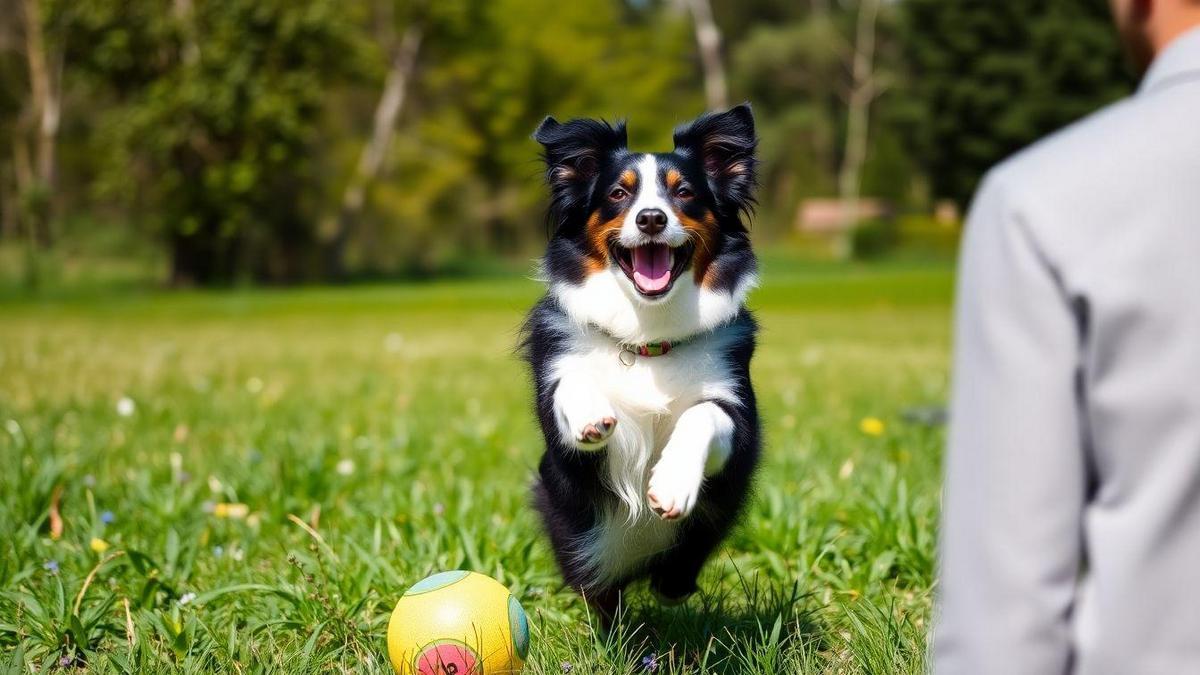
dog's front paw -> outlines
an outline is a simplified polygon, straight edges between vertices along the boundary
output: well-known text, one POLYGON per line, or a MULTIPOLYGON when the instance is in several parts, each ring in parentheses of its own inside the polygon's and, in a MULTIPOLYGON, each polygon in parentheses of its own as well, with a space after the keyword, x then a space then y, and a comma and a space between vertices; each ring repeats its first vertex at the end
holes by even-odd
POLYGON ((594 450, 605 446, 615 427, 617 422, 616 418, 611 416, 603 416, 597 420, 583 425, 577 431, 573 431, 573 440, 576 447, 583 450, 594 450))
POLYGON ((672 521, 684 518, 691 514, 697 504, 702 480, 701 472, 693 471, 683 467, 660 461, 652 470, 647 492, 647 500, 652 509, 664 520, 672 521))
POLYGON ((605 447, 617 424, 617 418, 611 406, 604 397, 595 393, 577 391, 568 396, 560 397, 560 419, 563 427, 562 431, 572 445, 578 449, 590 451, 605 447))

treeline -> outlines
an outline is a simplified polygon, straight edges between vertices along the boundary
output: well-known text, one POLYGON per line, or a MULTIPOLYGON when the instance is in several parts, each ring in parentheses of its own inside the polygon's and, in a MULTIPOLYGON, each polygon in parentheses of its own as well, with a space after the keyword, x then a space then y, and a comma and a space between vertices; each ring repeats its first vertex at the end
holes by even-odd
POLYGON ((279 282, 440 269, 464 258, 529 254, 545 236, 539 166, 529 134, 542 115, 628 118, 634 147, 666 150, 673 125, 707 108, 750 99, 760 122, 763 188, 756 228, 764 238, 791 232, 801 200, 815 196, 880 197, 907 210, 926 210, 939 197, 964 203, 985 168, 1043 134, 1126 92, 1129 85, 1102 0, 976 2, 959 0, 250 0, 0 0, 0 244, 26 246, 32 255, 73 240, 161 250, 175 284, 216 284, 242 280, 279 282))

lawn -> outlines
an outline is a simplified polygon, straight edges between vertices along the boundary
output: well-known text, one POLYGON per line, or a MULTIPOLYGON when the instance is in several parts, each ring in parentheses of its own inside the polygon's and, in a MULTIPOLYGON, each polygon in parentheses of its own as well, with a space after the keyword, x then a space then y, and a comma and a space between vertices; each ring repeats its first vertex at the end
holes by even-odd
POLYGON ((562 586, 526 496, 540 447, 524 371, 512 351, 521 314, 540 292, 536 283, 519 277, 341 288, 178 293, 82 291, 34 301, 7 296, 0 310, 0 669, 43 671, 84 667, 95 672, 389 672, 384 638, 389 611, 406 587, 435 570, 470 569, 492 575, 511 588, 529 611, 533 636, 528 673, 922 673, 926 662, 942 429, 909 419, 911 412, 945 400, 951 270, 947 265, 816 266, 771 258, 753 302, 764 329, 753 369, 766 431, 766 459, 748 516, 705 570, 704 593, 681 608, 659 609, 643 585, 633 587, 630 609, 619 629, 606 635, 591 627, 583 602, 562 586))

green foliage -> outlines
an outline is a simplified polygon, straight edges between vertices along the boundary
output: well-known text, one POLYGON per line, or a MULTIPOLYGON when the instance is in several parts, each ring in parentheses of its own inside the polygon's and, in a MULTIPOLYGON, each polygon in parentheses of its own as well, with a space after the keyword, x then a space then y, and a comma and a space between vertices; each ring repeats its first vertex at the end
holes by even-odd
POLYGON ((318 170, 313 157, 327 83, 353 69, 356 50, 354 26, 341 2, 333 0, 237 0, 219 3, 198 2, 168 14, 161 2, 81 2, 72 16, 75 39, 93 47, 78 55, 99 89, 115 97, 115 104, 101 112, 94 141, 106 164, 100 167, 99 186, 104 194, 117 195, 142 208, 153 228, 171 246, 176 282, 227 282, 240 273, 271 279, 296 278, 305 272, 293 265, 314 242, 318 170))
MULTIPOLYGON (((668 150, 671 128, 703 110, 702 73, 691 16, 683 3, 660 0, 286 0, 203 2, 199 0, 40 0, 52 65, 62 62, 63 112, 55 190, 24 186, 16 196, 16 130, 31 136, 27 69, 18 23, 0 28, 0 213, 50 214, 54 232, 71 238, 84 217, 92 228, 120 230, 128 241, 153 242, 163 252, 159 275, 180 284, 305 280, 335 268, 359 275, 444 272, 490 256, 527 261, 543 244, 545 191, 530 132, 544 115, 628 118, 634 150, 668 150), (424 35, 389 150, 346 239, 337 236, 343 194, 359 162, 401 34, 414 27, 424 35)), ((1103 0, 979 4, 968 0, 883 2, 876 32, 875 81, 860 193, 886 200, 902 211, 927 211, 932 197, 967 198, 982 172, 1006 155, 1128 89, 1103 0)), ((777 239, 791 232, 801 200, 834 195, 846 145, 846 117, 858 2, 713 1, 733 101, 750 100, 756 108, 762 162, 756 237, 777 239)), ((24 269, 49 287, 72 268, 59 252, 34 251, 24 269)), ((0 239, 23 232, 9 216, 0 239)), ((16 8, 15 0, 0 0, 0 11, 16 8)))
POLYGON ((959 246, 961 224, 956 222, 942 222, 931 216, 910 213, 902 215, 867 220, 859 224, 850 235, 850 249, 853 257, 862 260, 878 259, 890 255, 901 255, 906 258, 931 260, 951 259, 959 246))
POLYGON ((0 331, 0 465, 0 627, 0 669, 50 671, 63 661, 91 672, 388 672, 384 636, 389 613, 402 590, 433 571, 463 567, 492 575, 515 591, 529 613, 533 637, 529 674, 561 674, 564 661, 577 673, 625 675, 654 653, 661 673, 923 673, 930 614, 941 431, 901 421, 907 407, 940 401, 945 394, 949 268, 803 266, 775 252, 764 261, 765 286, 751 297, 764 327, 753 373, 766 425, 766 462, 746 517, 702 575, 703 594, 680 608, 660 608, 643 585, 634 586, 622 629, 606 636, 595 629, 582 602, 564 586, 527 497, 541 444, 519 364, 511 355, 514 328, 540 286, 517 275, 484 281, 325 289, 163 293, 3 303, 0 331), (62 487, 63 535, 52 540, 46 512, 57 485, 62 487), (885 423, 879 436, 859 430, 868 415, 885 423), (110 545, 102 555, 92 550, 93 537, 110 545))
POLYGON ((928 171, 935 195, 966 203, 983 173, 992 165, 1030 143, 1128 92, 1131 78, 1124 66, 1104 0, 1064 0, 1048 3, 1035 0, 983 3, 966 0, 906 0, 902 5, 906 19, 904 44, 913 72, 908 92, 909 128, 914 150, 928 171))
POLYGON ((930 255, 951 256, 958 249, 962 226, 960 222, 942 222, 931 216, 909 214, 898 217, 896 224, 899 239, 905 250, 930 255))
POLYGON ((419 266, 430 267, 450 256, 466 253, 527 251, 544 240, 543 214, 545 189, 531 133, 544 116, 629 118, 632 146, 649 151, 669 151, 670 129, 703 109, 690 61, 694 48, 686 16, 652 8, 626 14, 611 0, 583 0, 567 3, 550 0, 498 0, 484 3, 456 0, 435 5, 436 13, 430 18, 420 72, 411 95, 413 123, 396 139, 392 179, 376 187, 376 230, 385 232, 386 247, 366 239, 363 255, 386 267, 400 255, 419 266), (403 227, 386 229, 388 223, 401 223, 403 227))
POLYGON ((758 114, 762 167, 760 172, 763 185, 774 191, 787 191, 788 195, 773 194, 773 200, 787 201, 789 210, 801 196, 828 194, 834 189, 834 179, 840 155, 837 145, 843 125, 840 96, 846 80, 841 60, 842 38, 837 26, 827 18, 815 17, 801 22, 756 28, 738 45, 733 57, 733 69, 745 90, 745 97, 754 102, 758 114))
MULTIPOLYGON (((857 3, 831 3, 823 9, 791 9, 786 20, 756 22, 732 50, 733 77, 743 97, 754 102, 759 120, 761 166, 768 226, 777 232, 791 226, 800 199, 836 194, 836 177, 843 158, 846 128, 846 103, 852 83, 851 72, 857 3)), ((902 146, 895 108, 901 107, 894 94, 908 85, 897 33, 897 11, 885 5, 878 21, 874 75, 879 93, 871 105, 868 152, 863 170, 862 194, 902 204, 909 203, 916 166, 902 146)), ((769 11, 781 11, 767 3, 769 11)))
POLYGON ((889 218, 881 218, 860 222, 851 233, 851 254, 858 259, 868 259, 880 257, 894 248, 898 240, 898 236, 895 222, 889 218))

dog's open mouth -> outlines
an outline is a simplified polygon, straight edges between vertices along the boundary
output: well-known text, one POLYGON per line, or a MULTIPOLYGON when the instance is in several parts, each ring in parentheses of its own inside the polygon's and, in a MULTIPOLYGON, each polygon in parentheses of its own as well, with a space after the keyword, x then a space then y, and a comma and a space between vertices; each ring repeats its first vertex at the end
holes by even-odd
POLYGON ((613 256, 618 265, 634 285, 641 295, 651 297, 663 295, 669 291, 690 260, 690 244, 673 248, 663 243, 651 243, 631 248, 627 248, 614 244, 612 248, 613 256))

